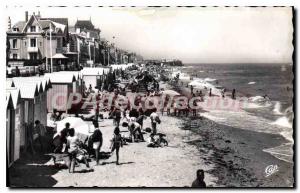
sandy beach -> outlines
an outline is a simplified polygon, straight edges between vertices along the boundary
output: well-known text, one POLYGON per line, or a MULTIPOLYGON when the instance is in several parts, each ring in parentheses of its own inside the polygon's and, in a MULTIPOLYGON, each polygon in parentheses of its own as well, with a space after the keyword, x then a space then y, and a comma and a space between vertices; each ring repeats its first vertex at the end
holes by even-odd
MULTIPOLYGON (((120 166, 115 165, 115 154, 107 159, 101 159, 102 166, 95 166, 94 160, 90 164, 95 171, 87 172, 85 166, 76 167, 77 173, 70 174, 67 169, 54 169, 53 162, 49 157, 44 158, 43 161, 29 160, 25 163, 17 163, 15 169, 22 175, 15 178, 12 170, 12 186, 22 187, 23 186, 35 187, 43 185, 47 186, 62 187, 74 186, 75 187, 90 187, 94 186, 105 187, 140 187, 144 186, 149 187, 190 187, 192 182, 195 178, 197 169, 202 169, 206 171, 213 170, 214 163, 207 163, 203 158, 202 153, 198 151, 197 146, 185 142, 187 134, 185 130, 179 129, 183 126, 183 121, 175 117, 162 116, 162 123, 158 128, 159 131, 165 133, 170 146, 161 148, 152 148, 146 147, 147 142, 134 143, 130 143, 124 146, 120 151, 120 166), (31 175, 31 179, 26 180, 25 176, 31 175), (47 173, 52 170, 52 175, 47 173), (32 168, 34 164, 35 169, 32 168)), ((110 144, 109 140, 112 136, 113 127, 111 126, 113 121, 109 119, 104 121, 100 126, 102 132, 105 139, 101 152, 107 152, 110 144), (103 125, 110 125, 109 127, 103 125)), ((205 181, 208 186, 215 186, 217 181, 217 177, 206 172, 205 181)), ((150 126, 149 117, 145 122, 145 128, 150 126)), ((145 138, 149 135, 148 133, 145 138)))
MULTIPOLYGON (((94 186, 101 187, 190 187, 192 182, 195 178, 197 169, 203 169, 205 172, 205 181, 208 187, 292 187, 294 182, 293 175, 293 164, 278 159, 262 150, 280 145, 288 141, 279 135, 257 132, 228 126, 217 123, 202 116, 205 111, 203 108, 200 113, 201 117, 177 117, 164 115, 160 115, 162 122, 158 128, 159 132, 166 133, 169 147, 155 148, 151 148, 147 147, 147 142, 129 143, 122 148, 120 152, 120 166, 115 165, 116 155, 107 156, 111 145, 110 140, 113 135, 113 119, 105 119, 98 124, 103 134, 104 143, 101 149, 102 155, 101 166, 95 166, 95 161, 91 160, 92 171, 87 170, 83 164, 76 168, 77 173, 71 174, 65 169, 55 167, 52 158, 46 155, 42 156, 28 157, 16 163, 10 174, 10 178, 12 187, 21 187, 25 186, 34 187, 48 186, 59 187, 90 187, 94 186), (266 177, 266 168, 270 165, 278 165, 278 171, 270 176, 266 177), (31 178, 26 180, 26 176, 31 176, 31 178)), ((144 128, 151 127, 149 117, 144 122, 144 128)), ((128 129, 121 126, 121 130, 124 135, 128 135, 128 129)), ((184 94, 188 95, 188 89, 181 87, 180 92, 184 94)), ((170 85, 161 83, 162 87, 166 89, 172 89, 170 85)), ((150 135, 144 132, 144 138, 147 139, 150 135)), ((130 97, 134 96, 128 93, 130 97)))

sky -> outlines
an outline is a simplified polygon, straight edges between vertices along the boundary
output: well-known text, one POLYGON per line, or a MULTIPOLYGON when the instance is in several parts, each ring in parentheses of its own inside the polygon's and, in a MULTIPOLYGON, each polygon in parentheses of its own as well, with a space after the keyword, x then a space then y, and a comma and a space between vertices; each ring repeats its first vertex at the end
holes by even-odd
POLYGON ((138 53, 146 59, 179 59, 186 63, 292 63, 292 59, 293 47, 292 42, 293 38, 292 9, 287 7, 275 8, 271 7, 265 8, 235 7, 193 7, 189 8, 185 7, 127 7, 123 8, 119 7, 42 7, 6 7, 6 16, 10 16, 13 24, 25 18, 25 10, 29 11, 29 14, 40 12, 43 17, 68 17, 70 26, 75 24, 76 20, 87 20, 91 18, 93 24, 101 29, 101 36, 106 39, 115 43, 120 48, 138 53), (117 37, 113 40, 113 36, 117 37))

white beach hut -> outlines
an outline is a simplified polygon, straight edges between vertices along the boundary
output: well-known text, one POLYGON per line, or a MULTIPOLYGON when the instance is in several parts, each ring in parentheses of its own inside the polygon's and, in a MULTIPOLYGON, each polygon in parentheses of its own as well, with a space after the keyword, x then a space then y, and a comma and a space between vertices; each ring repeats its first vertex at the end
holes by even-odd
POLYGON ((7 156, 8 166, 12 165, 14 161, 18 160, 20 157, 20 151, 22 140, 21 141, 22 135, 22 130, 25 128, 22 128, 23 119, 24 115, 22 112, 23 112, 23 102, 21 99, 20 90, 16 88, 11 88, 7 87, 6 90, 6 131, 7 135, 6 136, 7 156))
POLYGON ((38 98, 37 96, 34 100, 34 116, 35 120, 40 120, 40 121, 43 125, 47 125, 47 93, 51 87, 51 82, 49 78, 45 77, 21 77, 19 78, 13 78, 13 83, 15 83, 17 87, 18 86, 22 86, 23 83, 36 84, 36 85, 38 89, 38 98))
POLYGON ((110 68, 83 68, 83 70, 81 72, 83 81, 85 85, 85 88, 89 88, 90 84, 94 90, 95 86, 96 88, 97 83, 97 79, 101 78, 102 75, 103 77, 103 73, 107 74, 110 70, 110 68))
POLYGON ((67 112, 68 110, 67 102, 69 97, 72 92, 73 94, 73 83, 76 82, 76 77, 71 73, 48 73, 50 74, 45 74, 45 77, 49 77, 51 82, 52 89, 50 89, 47 93, 47 106, 48 112, 52 112, 54 108, 58 110, 58 111, 62 111, 67 112))
POLYGON ((42 113, 40 112, 41 104, 37 102, 40 101, 40 95, 39 91, 38 84, 31 82, 19 81, 21 82, 14 82, 16 88, 20 89, 20 95, 23 102, 22 104, 21 102, 21 137, 20 141, 21 149, 25 151, 28 143, 27 137, 26 135, 27 131, 25 125, 33 125, 35 120, 44 120, 40 118, 42 113))

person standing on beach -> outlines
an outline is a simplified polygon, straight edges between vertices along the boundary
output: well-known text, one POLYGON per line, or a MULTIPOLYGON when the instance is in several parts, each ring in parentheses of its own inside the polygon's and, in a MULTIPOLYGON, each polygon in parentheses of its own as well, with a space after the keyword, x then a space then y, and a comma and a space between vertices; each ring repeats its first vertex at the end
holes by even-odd
POLYGON ((193 85, 190 86, 191 92, 192 95, 193 93, 193 85))
POLYGON ((213 96, 212 95, 212 88, 210 88, 209 91, 209 97, 213 96))
POLYGON ((112 140, 112 147, 111 152, 112 154, 115 149, 116 151, 116 165, 120 165, 119 162, 119 153, 120 147, 124 146, 123 145, 122 142, 122 138, 120 134, 120 130, 119 127, 116 127, 114 131, 114 136, 112 140))
POLYGON ((103 143, 103 140, 102 133, 99 128, 98 123, 96 123, 95 126, 95 130, 92 136, 93 148, 95 151, 96 166, 97 165, 99 165, 99 161, 100 157, 99 159, 100 155, 99 157, 101 147, 103 143))
POLYGON ((152 133, 155 135, 157 132, 157 123, 160 123, 160 120, 158 115, 156 111, 158 110, 155 108, 154 108, 152 113, 150 115, 152 129, 152 133))
POLYGON ((116 108, 113 112, 114 123, 115 123, 118 128, 120 123, 121 117, 121 113, 120 109, 116 108))
POLYGON ((236 91, 237 90, 233 89, 232 94, 232 99, 236 99, 235 95, 236 91))
POLYGON ((196 172, 197 177, 193 182, 191 187, 196 188, 204 188, 206 187, 206 183, 204 181, 204 171, 201 169, 197 170, 197 174, 196 172))

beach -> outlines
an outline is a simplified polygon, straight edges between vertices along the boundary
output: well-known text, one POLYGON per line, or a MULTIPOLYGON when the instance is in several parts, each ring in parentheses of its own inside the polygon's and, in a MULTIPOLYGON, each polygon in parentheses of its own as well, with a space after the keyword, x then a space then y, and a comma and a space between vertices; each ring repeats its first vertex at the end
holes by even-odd
MULTIPOLYGON (((141 187, 189 187, 196 178, 196 171, 200 169, 204 170, 205 176, 204 181, 208 187, 294 187, 293 162, 285 161, 265 151, 269 149, 290 143, 274 125, 274 131, 265 133, 264 129, 269 129, 268 124, 264 124, 264 119, 256 124, 256 119, 250 120, 244 122, 249 127, 244 127, 243 122, 239 123, 233 122, 241 117, 250 117, 245 111, 233 109, 218 110, 202 107, 198 112, 197 117, 168 115, 159 113, 161 120, 157 131, 165 134, 169 145, 163 147, 153 148, 147 147, 147 142, 129 143, 123 146, 120 151, 120 165, 115 164, 116 158, 115 154, 110 154, 111 143, 110 141, 113 136, 113 120, 105 118, 99 122, 99 127, 103 135, 103 144, 101 148, 101 154, 100 165, 96 167, 94 159, 89 160, 92 169, 88 169, 82 164, 75 168, 76 173, 70 174, 66 168, 57 168, 52 159, 51 153, 37 156, 27 157, 16 162, 10 173, 11 187, 141 187), (267 169, 276 166, 276 170, 269 172, 267 169), (223 114, 227 114, 231 117, 224 118, 223 114), (26 176, 32 176, 28 180, 26 176)), ((190 97, 190 90, 187 86, 171 85, 167 82, 160 82, 160 88, 164 90, 175 90, 184 95, 190 97)), ((211 100, 225 100, 216 94, 210 97, 205 93, 204 101, 211 100)), ((120 126, 121 133, 128 136, 128 128, 120 126)), ((149 116, 144 122, 144 128, 151 127, 149 116)), ((130 99, 134 99, 135 93, 127 92, 126 96, 130 99)), ((226 93, 226 100, 233 102, 229 93, 226 93)), ((148 138, 150 134, 144 131, 144 139, 148 138)), ((89 114, 95 114, 94 109, 89 114)), ((293 158, 289 154, 289 159, 293 158)))

